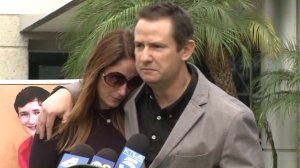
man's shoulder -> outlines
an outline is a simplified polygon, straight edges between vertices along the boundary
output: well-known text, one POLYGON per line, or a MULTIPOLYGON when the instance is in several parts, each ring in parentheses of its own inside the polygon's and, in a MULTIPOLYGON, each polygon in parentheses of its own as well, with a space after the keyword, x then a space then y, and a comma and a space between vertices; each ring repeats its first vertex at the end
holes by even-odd
POLYGON ((219 113, 223 113, 227 115, 232 116, 245 113, 253 114, 253 113, 250 108, 241 101, 235 97, 232 96, 228 94, 217 86, 213 84, 211 84, 210 86, 209 84, 208 99, 207 106, 215 111, 219 113))

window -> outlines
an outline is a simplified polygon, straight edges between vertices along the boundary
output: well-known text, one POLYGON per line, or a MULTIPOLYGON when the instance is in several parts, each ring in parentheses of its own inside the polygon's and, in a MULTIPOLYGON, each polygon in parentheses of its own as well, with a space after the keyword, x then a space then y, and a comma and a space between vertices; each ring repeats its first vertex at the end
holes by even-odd
POLYGON ((68 55, 68 53, 48 53, 34 52, 30 52, 29 55, 29 79, 64 79, 64 76, 62 72, 62 65, 66 62, 68 55))

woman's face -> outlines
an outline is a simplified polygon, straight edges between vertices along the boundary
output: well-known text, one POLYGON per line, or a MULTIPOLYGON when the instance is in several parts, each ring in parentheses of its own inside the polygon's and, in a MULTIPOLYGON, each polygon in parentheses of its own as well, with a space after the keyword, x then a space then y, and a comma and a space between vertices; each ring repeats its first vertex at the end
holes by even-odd
POLYGON ((18 107, 18 111, 19 115, 18 116, 20 121, 22 125, 22 126, 26 132, 33 136, 35 134, 36 130, 36 124, 37 122, 38 116, 41 110, 41 106, 40 102, 36 99, 32 100, 34 101, 29 102, 22 107, 18 107))
POLYGON ((138 76, 135 66, 135 63, 133 59, 129 58, 126 58, 119 61, 115 64, 104 69, 104 70, 100 75, 98 79, 98 85, 97 87, 99 100, 99 104, 101 109, 106 109, 113 108, 117 107, 132 90, 142 83, 142 81, 138 76))

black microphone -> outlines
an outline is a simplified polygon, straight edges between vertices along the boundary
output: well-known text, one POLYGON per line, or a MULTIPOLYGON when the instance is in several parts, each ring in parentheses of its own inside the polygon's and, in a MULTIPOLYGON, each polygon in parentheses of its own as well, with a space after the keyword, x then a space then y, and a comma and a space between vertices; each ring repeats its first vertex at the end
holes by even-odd
POLYGON ((90 163, 91 164, 83 164, 71 166, 68 168, 113 168, 117 159, 117 153, 113 150, 109 148, 105 148, 101 150, 97 152, 97 153, 92 159, 90 163))
POLYGON ((116 164, 115 168, 122 168, 126 167, 135 168, 141 168, 144 160, 145 159, 145 155, 149 149, 150 145, 150 141, 149 141, 148 137, 142 134, 136 134, 132 136, 131 136, 127 142, 116 164))
POLYGON ((69 168, 100 168, 100 167, 87 164, 82 164, 84 165, 76 165, 68 167, 69 168))
POLYGON ((80 144, 76 146, 69 152, 71 153, 65 153, 62 158, 57 168, 67 168, 71 166, 86 164, 89 162, 90 158, 94 155, 94 151, 92 147, 86 144, 80 144))
POLYGON ((113 168, 118 157, 116 152, 112 149, 108 148, 105 148, 97 152, 97 154, 93 157, 91 162, 90 163, 91 165, 96 166, 102 168, 113 168))

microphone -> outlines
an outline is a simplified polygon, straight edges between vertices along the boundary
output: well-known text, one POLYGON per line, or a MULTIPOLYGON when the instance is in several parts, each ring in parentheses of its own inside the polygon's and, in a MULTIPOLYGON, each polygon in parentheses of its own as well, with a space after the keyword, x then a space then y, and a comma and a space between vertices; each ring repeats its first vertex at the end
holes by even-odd
POLYGON ((76 165, 68 167, 69 168, 100 168, 97 166, 90 165, 86 164, 82 164, 84 165, 76 165))
POLYGON ((149 148, 150 144, 149 138, 142 134, 136 134, 130 137, 130 138, 127 142, 116 164, 115 168, 141 168, 144 160, 145 158, 144 154, 145 155, 149 148))
POLYGON ((66 168, 77 165, 87 164, 92 156, 94 155, 94 151, 91 146, 90 146, 86 144, 79 144, 72 149, 69 154, 67 153, 64 154, 57 168, 66 168))
POLYGON ((91 162, 89 163, 91 164, 83 164, 70 166, 69 168, 113 168, 117 159, 117 153, 113 150, 109 148, 105 148, 97 152, 97 154, 93 157, 91 162))
POLYGON ((113 168, 117 159, 117 154, 113 149, 107 148, 105 148, 97 152, 97 154, 93 157, 91 162, 90 163, 91 165, 96 166, 102 168, 113 168))

